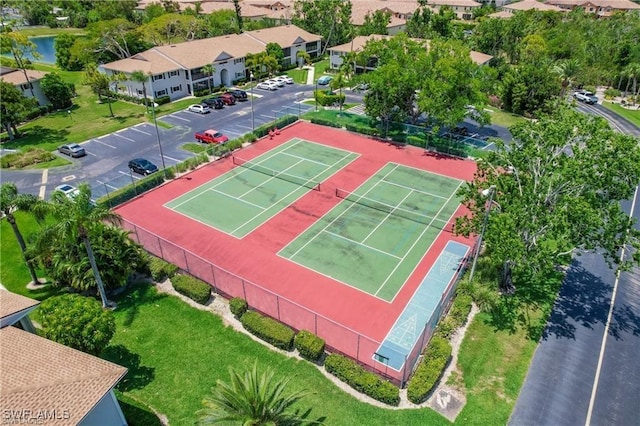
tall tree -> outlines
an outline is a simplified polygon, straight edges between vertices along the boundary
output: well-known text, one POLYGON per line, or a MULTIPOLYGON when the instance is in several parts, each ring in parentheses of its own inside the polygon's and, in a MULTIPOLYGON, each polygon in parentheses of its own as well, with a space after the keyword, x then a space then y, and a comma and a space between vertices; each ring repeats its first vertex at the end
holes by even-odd
POLYGON ((44 220, 44 209, 39 206, 41 202, 36 196, 29 194, 19 194, 17 187, 13 182, 2 183, 0 191, 0 210, 11 226, 23 255, 23 256, 31 277, 31 283, 35 284, 39 282, 33 262, 27 255, 27 247, 23 236, 20 231, 14 215, 16 210, 27 211, 32 211, 36 216, 39 221, 44 220))
POLYGON ((135 70, 137 71, 132 72, 130 76, 130 80, 142 84, 143 90, 143 97, 145 105, 145 110, 148 114, 148 101, 147 97, 146 84, 150 78, 149 75, 139 70, 135 70))
POLYGON ((529 121, 511 128, 513 139, 509 144, 495 139, 496 149, 480 162, 474 180, 462 188, 459 194, 472 214, 456 221, 456 232, 463 235, 479 234, 485 219, 487 224, 484 239, 485 247, 497 269, 508 262, 513 265, 514 279, 521 286, 546 285, 539 279, 570 254, 578 250, 600 250, 611 265, 620 263, 620 250, 626 246, 628 250, 636 249, 634 257, 627 257, 621 268, 640 261, 640 231, 632 226, 633 221, 622 209, 620 202, 632 197, 640 179, 640 145, 636 138, 614 132, 603 119, 575 111, 566 105, 558 102, 551 115, 542 115, 538 121, 529 121), (494 187, 493 206, 487 206, 483 191, 494 187))
POLYGON ((243 31, 243 18, 242 18, 240 2, 239 0, 233 0, 234 7, 238 29, 238 33, 242 33, 243 31))
POLYGON ((110 93, 111 79, 105 74, 98 71, 96 64, 92 63, 93 64, 87 64, 86 68, 81 80, 82 84, 89 86, 94 94, 97 94, 101 103, 104 95, 106 97, 111 117, 114 117, 114 115, 110 99, 110 93))
POLYGON ((56 109, 69 108, 72 104, 72 99, 74 95, 74 90, 73 85, 64 81, 58 73, 48 73, 40 80, 40 84, 42 91, 47 98, 56 109))
POLYGON ((350 1, 334 0, 299 0, 294 3, 294 13, 292 17, 292 23, 314 34, 322 35, 324 46, 323 53, 326 48, 347 42, 352 25, 350 21, 351 17, 352 5, 350 1))
POLYGON ((306 391, 302 391, 286 394, 286 389, 289 383, 289 379, 276 379, 272 370, 268 369, 259 374, 256 362, 250 371, 240 372, 230 369, 230 384, 219 380, 211 395, 206 397, 203 402, 206 407, 199 412, 199 424, 226 423, 248 425, 286 425, 290 426, 315 423, 317 422, 306 421, 296 412, 290 412, 291 407, 310 393, 306 391))
POLYGON ((205 64, 201 69, 204 74, 208 76, 207 80, 209 93, 211 93, 211 79, 212 75, 216 72, 216 68, 211 64, 205 64))
POLYGON ((358 29, 359 35, 366 36, 373 34, 385 35, 389 33, 387 27, 390 22, 391 17, 391 13, 378 10, 370 14, 369 12, 365 15, 364 22, 358 29))
POLYGON ((77 71, 82 69, 82 63, 76 60, 72 54, 72 48, 78 37, 67 33, 60 33, 54 40, 56 64, 61 69, 69 71, 77 71))
POLYGON ((11 32, 3 32, 0 36, 0 42, 3 50, 8 49, 12 55, 18 68, 21 69, 26 80, 26 83, 29 87, 32 97, 35 97, 32 84, 28 75, 27 68, 27 55, 37 59, 40 57, 40 56, 34 43, 30 41, 24 33, 9 31, 11 32))
POLYGON ((568 59, 570 60, 563 61, 555 65, 553 68, 554 73, 561 79, 561 91, 560 96, 563 97, 566 95, 567 91, 572 84, 580 69, 580 63, 575 59, 568 59))
POLYGON ((2 127, 9 137, 10 140, 14 140, 16 136, 20 136, 19 130, 17 126, 24 120, 30 111, 38 106, 38 102, 34 97, 26 98, 21 91, 16 88, 13 84, 0 80, 0 98, 2 101, 0 104, 0 122, 2 127))

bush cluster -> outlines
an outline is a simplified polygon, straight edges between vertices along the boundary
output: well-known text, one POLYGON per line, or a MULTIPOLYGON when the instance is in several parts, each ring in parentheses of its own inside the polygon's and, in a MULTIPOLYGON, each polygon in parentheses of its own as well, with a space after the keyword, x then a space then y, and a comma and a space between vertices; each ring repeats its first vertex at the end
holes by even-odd
POLYGON ((176 266, 160 258, 155 256, 149 255, 149 270, 151 277, 155 282, 159 282, 163 281, 168 278, 172 278, 178 271, 180 269, 176 266))
POLYGON ((201 280, 191 276, 181 274, 177 274, 170 280, 173 286, 176 291, 188 297, 198 303, 203 305, 207 303, 211 295, 211 286, 205 282, 201 280))
POLYGON ((429 343, 423 355, 423 358, 409 382, 407 389, 407 396, 410 401, 416 404, 422 403, 427 397, 429 393, 435 385, 442 373, 451 355, 452 349, 448 340, 434 336, 429 343))
POLYGON ((342 124, 337 121, 316 117, 311 117, 310 121, 315 124, 324 125, 324 126, 340 128, 342 127, 342 124))
POLYGON ((241 318, 248 309, 248 305, 245 300, 239 297, 233 297, 229 302, 229 307, 232 314, 237 318, 241 318))
MULTIPOLYGON (((346 123, 345 128, 349 131, 366 135, 371 136, 377 136, 379 135, 379 131, 377 129, 367 125, 351 123, 346 123)), ((313 123, 313 118, 312 121, 313 123)))
POLYGON ((159 105, 161 105, 169 103, 171 100, 169 96, 167 95, 162 95, 164 96, 157 97, 155 100, 155 102, 159 105))
POLYGON ((324 353, 325 345, 325 341, 309 331, 305 330, 301 330, 296 334, 294 342, 295 347, 303 358, 313 361, 319 361, 324 353))
POLYGON ((240 319, 243 327, 256 336, 278 348, 288 351, 292 350, 294 335, 294 331, 289 327, 271 318, 263 316, 257 312, 253 311, 246 311, 240 319))
MULTIPOLYGON (((98 201, 99 204, 105 204, 109 207, 114 207, 123 203, 149 190, 158 186, 164 182, 164 177, 162 172, 157 172, 136 181, 135 184, 134 183, 109 193, 106 197, 101 197, 98 201)), ((167 169, 168 176, 169 178, 173 177, 171 169, 167 169)))
POLYGON ((330 354, 325 361, 325 369, 353 388, 377 400, 390 405, 397 406, 400 400, 399 389, 389 382, 382 379, 374 373, 369 372, 352 360, 344 356, 337 354, 330 354))
POLYGON ((320 105, 324 106, 328 106, 336 104, 344 104, 346 96, 343 94, 335 94, 329 90, 315 90, 314 93, 315 98, 320 105))
POLYGON ((50 152, 40 148, 29 148, 22 152, 11 153, 0 157, 0 166, 3 168, 23 168, 35 164, 51 161, 57 157, 50 152))
POLYGON ((448 340, 455 331, 464 325, 471 310, 472 302, 471 296, 459 293, 455 298, 447 316, 440 321, 436 331, 437 335, 448 340))
POLYGON ((183 173, 189 170, 194 170, 200 165, 209 161, 208 154, 201 154, 193 157, 188 158, 172 167, 176 173, 183 173))
POLYGON ((276 128, 281 129, 288 125, 297 121, 298 117, 295 115, 288 114, 275 120, 275 122, 257 127, 253 132, 256 138, 261 138, 267 135, 271 129, 276 128))

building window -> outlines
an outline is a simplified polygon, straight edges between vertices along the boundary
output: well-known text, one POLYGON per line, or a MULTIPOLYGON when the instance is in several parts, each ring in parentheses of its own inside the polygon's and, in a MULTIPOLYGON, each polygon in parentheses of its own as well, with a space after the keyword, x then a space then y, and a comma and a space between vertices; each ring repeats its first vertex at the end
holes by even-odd
POLYGON ((153 77, 153 81, 156 81, 164 78, 163 75, 164 74, 157 74, 159 75, 154 75, 153 77))
POLYGON ((290 57, 291 55, 291 49, 292 48, 288 47, 284 49, 283 48, 284 56, 285 57, 290 57))
POLYGON ((239 59, 234 59, 234 64, 240 64, 244 63, 244 58, 237 58, 239 59))
POLYGON ((170 73, 170 77, 177 76, 178 76, 180 75, 180 71, 178 70, 174 71, 171 71, 170 73))
POLYGON ((167 89, 162 89, 164 90, 156 91, 154 96, 156 97, 163 96, 167 94, 167 89))
POLYGON ((307 43, 305 47, 306 52, 317 51, 317 42, 312 42, 314 43, 307 43))
POLYGON ((236 79, 243 78, 245 77, 245 74, 242 72, 236 72, 235 75, 236 79))
POLYGON ((171 88, 171 93, 178 92, 182 91, 182 89, 181 85, 177 86, 171 88))

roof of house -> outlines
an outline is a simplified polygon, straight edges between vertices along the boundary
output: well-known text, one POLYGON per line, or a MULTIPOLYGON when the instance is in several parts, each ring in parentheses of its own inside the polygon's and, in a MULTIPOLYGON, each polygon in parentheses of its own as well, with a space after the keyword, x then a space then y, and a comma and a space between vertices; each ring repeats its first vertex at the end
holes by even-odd
MULTIPOLYGON (((22 70, 3 67, 3 71, 0 75, 0 79, 12 84, 17 85, 27 83, 27 79, 24 74, 22 70)), ((42 79, 47 73, 45 72, 28 69, 26 71, 29 81, 36 81, 42 79)))
POLYGON ((543 3, 539 1, 535 0, 524 0, 513 3, 502 5, 503 10, 523 11, 528 10, 551 11, 562 11, 562 9, 556 6, 549 4, 543 3))
POLYGON ((64 424, 77 425, 94 407, 126 374, 127 369, 112 363, 27 332, 14 327, 0 328, 0 358, 2 373, 0 377, 0 406, 5 410, 16 410, 24 413, 27 409, 34 415, 45 410, 49 413, 54 411, 59 414, 60 420, 47 419, 46 424, 64 424))
POLYGON ((640 9, 640 4, 635 3, 629 0, 547 0, 546 3, 548 4, 562 6, 574 6, 576 7, 585 5, 590 4, 598 7, 615 9, 622 10, 636 10, 640 9))
POLYGON ((300 43, 317 41, 321 40, 321 36, 312 34, 293 25, 286 25, 277 27, 245 32, 241 34, 234 34, 167 45, 157 46, 151 49, 128 58, 105 64, 101 67, 106 69, 128 73, 136 70, 140 70, 146 73, 156 74, 178 69, 194 69, 215 62, 244 57, 249 53, 254 54, 264 52, 267 43, 274 42, 286 47, 300 43))
POLYGON ((0 288, 0 320, 1 320, 15 314, 27 311, 40 303, 38 301, 0 288))
POLYGON ((492 18, 508 19, 513 17, 513 13, 503 10, 487 15, 487 17, 492 18))
MULTIPOLYGON (((329 48, 330 51, 343 52, 349 52, 353 51, 356 52, 361 51, 369 40, 380 40, 392 38, 392 36, 384 35, 371 35, 369 36, 358 36, 354 38, 352 42, 347 43, 329 48)), ((481 65, 492 59, 492 56, 480 52, 472 51, 470 53, 471 58, 476 64, 481 65)), ((420 42, 426 42, 428 46, 428 40, 416 39, 411 39, 420 42)))

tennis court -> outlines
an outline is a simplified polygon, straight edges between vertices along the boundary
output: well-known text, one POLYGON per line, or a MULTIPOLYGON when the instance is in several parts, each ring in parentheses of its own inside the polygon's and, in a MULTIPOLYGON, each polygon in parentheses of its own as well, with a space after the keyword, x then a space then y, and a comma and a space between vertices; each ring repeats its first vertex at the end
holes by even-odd
POLYGON ((164 206, 178 213, 222 231, 237 238, 242 238, 267 221, 310 191, 320 189, 320 184, 359 156, 355 153, 295 138, 264 154, 249 161, 245 160, 240 157, 234 157, 233 161, 236 166, 228 172, 168 202, 164 206))
POLYGON ((336 196, 342 199, 334 208, 277 254, 291 261, 386 301, 391 302, 443 229, 447 227, 460 202, 455 194, 463 181, 395 163, 388 163, 353 192, 337 189, 336 196))

